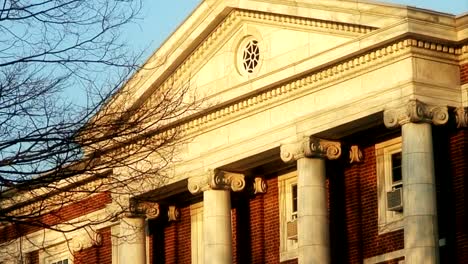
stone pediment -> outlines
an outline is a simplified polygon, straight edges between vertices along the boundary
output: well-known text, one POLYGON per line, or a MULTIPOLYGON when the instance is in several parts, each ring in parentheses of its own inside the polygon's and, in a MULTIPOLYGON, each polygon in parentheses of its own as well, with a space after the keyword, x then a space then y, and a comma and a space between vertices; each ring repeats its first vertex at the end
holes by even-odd
POLYGON ((221 23, 179 67, 175 74, 180 75, 182 80, 190 79, 190 84, 196 86, 199 92, 211 98, 215 96, 217 101, 227 101, 243 94, 252 92, 257 88, 249 87, 248 83, 253 80, 265 78, 266 76, 279 73, 283 69, 338 46, 373 30, 369 27, 329 21, 236 9, 231 12, 221 23), (246 87, 242 89, 234 91, 239 87, 246 87))
MULTIPOLYGON (((127 106, 149 99, 154 89, 187 83, 196 88, 204 96, 210 98, 216 97, 215 103, 228 101, 257 89, 245 86, 252 80, 279 73, 284 68, 290 67, 314 56, 325 52, 379 28, 392 24, 406 16, 406 8, 391 6, 383 7, 379 4, 359 3, 352 1, 313 1, 307 0, 297 1, 285 0, 266 1, 254 0, 232 1, 208 0, 202 2, 192 14, 147 61, 144 69, 135 75, 124 89, 132 91, 135 102, 126 102, 127 106), (250 40, 257 42, 259 55, 254 68, 245 70, 244 52, 250 40)), ((265 86, 271 85, 266 81, 265 86)))
MULTIPOLYGON (((384 38, 386 43, 410 30, 427 32, 426 28, 418 27, 432 19, 433 14, 426 11, 407 7, 357 1, 301 0, 239 0, 235 1, 205 0, 150 58, 146 63, 144 69, 135 74, 123 90, 132 92, 131 100, 125 101, 125 105, 132 106, 144 103, 150 106, 156 88, 170 89, 175 86, 188 85, 193 88, 212 106, 231 102, 277 85, 281 82, 301 77, 313 71, 319 71, 326 66, 337 63, 336 59, 366 50, 375 49, 374 45, 384 38), (414 23, 415 27, 407 27, 409 19, 414 23)), ((433 34, 454 34, 449 29, 453 23, 453 18, 449 15, 442 16, 438 14, 443 26, 434 29, 433 34)))

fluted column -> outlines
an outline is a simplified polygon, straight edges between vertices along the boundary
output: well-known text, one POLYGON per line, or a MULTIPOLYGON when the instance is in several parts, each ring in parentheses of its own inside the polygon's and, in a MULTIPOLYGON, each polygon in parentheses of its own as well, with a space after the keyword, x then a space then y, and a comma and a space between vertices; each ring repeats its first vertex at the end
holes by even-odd
POLYGON ((290 144, 285 144, 281 146, 281 157, 284 162, 290 162, 297 161, 298 186, 298 217, 297 221, 298 235, 298 259, 300 264, 310 264, 314 263, 321 264, 330 263, 329 221, 328 216, 325 165, 325 159, 335 159, 339 157, 341 153, 341 148, 340 143, 311 138, 306 138, 298 142, 290 144))
POLYGON ((159 204, 150 202, 142 202, 138 203, 132 203, 127 215, 120 220, 120 229, 118 243, 119 251, 119 263, 146 264, 146 241, 145 222, 146 218, 151 219, 155 218, 159 216, 159 204))
POLYGON ((241 191, 245 186, 244 175, 240 174, 220 171, 216 171, 210 170, 205 175, 189 178, 188 183, 188 189, 193 194, 203 192, 203 209, 204 257, 204 264, 228 264, 232 263, 232 239, 231 216, 231 208, 230 191, 241 191))
POLYGON ((448 119, 448 114, 447 107, 431 106, 425 104, 417 100, 410 100, 406 106, 400 108, 388 110, 384 112, 384 123, 388 128, 402 126, 402 164, 404 231, 405 263, 410 264, 429 263, 439 263, 438 230, 438 221, 436 201, 436 191, 434 165, 431 123, 435 125, 445 124, 448 119))

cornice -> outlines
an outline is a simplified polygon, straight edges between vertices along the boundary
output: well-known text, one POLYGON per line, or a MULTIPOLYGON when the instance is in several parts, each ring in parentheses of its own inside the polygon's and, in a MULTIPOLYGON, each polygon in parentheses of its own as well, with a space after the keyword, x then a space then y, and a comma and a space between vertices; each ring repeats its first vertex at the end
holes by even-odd
MULTIPOLYGON (((327 66, 303 77, 274 87, 254 95, 249 96, 187 121, 150 138, 146 138, 146 144, 161 137, 165 137, 169 136, 177 131, 183 131, 184 134, 189 135, 200 133, 205 130, 231 120, 236 117, 283 100, 289 100, 294 97, 313 90, 329 83, 361 72, 413 52, 422 51, 426 52, 430 51, 437 55, 452 56, 455 58, 463 54, 468 54, 468 45, 459 46, 442 44, 442 43, 420 40, 413 38, 407 38, 396 41, 344 60, 333 65, 327 66)), ((141 142, 134 145, 136 147, 140 146, 141 142)))

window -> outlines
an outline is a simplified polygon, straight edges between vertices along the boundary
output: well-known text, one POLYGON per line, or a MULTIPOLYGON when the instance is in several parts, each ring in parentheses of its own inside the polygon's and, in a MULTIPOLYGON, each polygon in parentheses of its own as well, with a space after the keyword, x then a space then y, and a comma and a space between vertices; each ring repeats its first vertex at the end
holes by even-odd
POLYGON ((73 264, 73 259, 71 251, 70 253, 69 244, 67 243, 63 243, 56 245, 39 251, 39 264, 73 264))
POLYGON ((278 177, 279 202, 280 216, 280 261, 283 261, 297 258, 298 254, 297 249, 298 245, 297 240, 297 212, 298 208, 297 203, 298 194, 297 181, 297 172, 292 172, 278 177))
POLYGON ((255 68, 256 68, 259 63, 260 55, 260 51, 258 45, 258 41, 254 39, 250 39, 246 44, 243 51, 243 59, 242 57, 244 70, 248 72, 249 73, 253 73, 255 68))
POLYGON ((203 247, 204 249, 203 240, 203 202, 199 202, 190 206, 191 222, 191 246, 192 264, 204 263, 204 252, 203 247))
POLYGON ((66 258, 59 260, 50 262, 50 264, 69 264, 69 262, 68 258, 66 258))
POLYGON ((401 137, 396 138, 375 145, 377 177, 378 213, 379 234, 390 232, 403 228, 403 207, 397 205, 402 203, 402 191, 402 172, 401 168, 402 164, 401 143, 401 137))
POLYGON ((44 258, 42 263, 45 264, 72 264, 70 254, 67 250, 66 252, 60 253, 59 254, 49 255, 44 258))

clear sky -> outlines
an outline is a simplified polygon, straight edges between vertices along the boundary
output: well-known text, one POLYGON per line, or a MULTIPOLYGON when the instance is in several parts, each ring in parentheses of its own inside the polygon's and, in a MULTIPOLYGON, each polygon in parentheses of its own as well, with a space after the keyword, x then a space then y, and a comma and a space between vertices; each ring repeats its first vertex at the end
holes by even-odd
MULTIPOLYGON (((143 0, 143 9, 138 22, 130 26, 124 33, 132 47, 139 50, 146 49, 145 57, 147 57, 160 46, 165 39, 174 31, 195 8, 201 0, 143 0)), ((406 5, 429 9, 452 14, 460 14, 468 12, 468 0, 383 0, 379 1, 406 5)))

